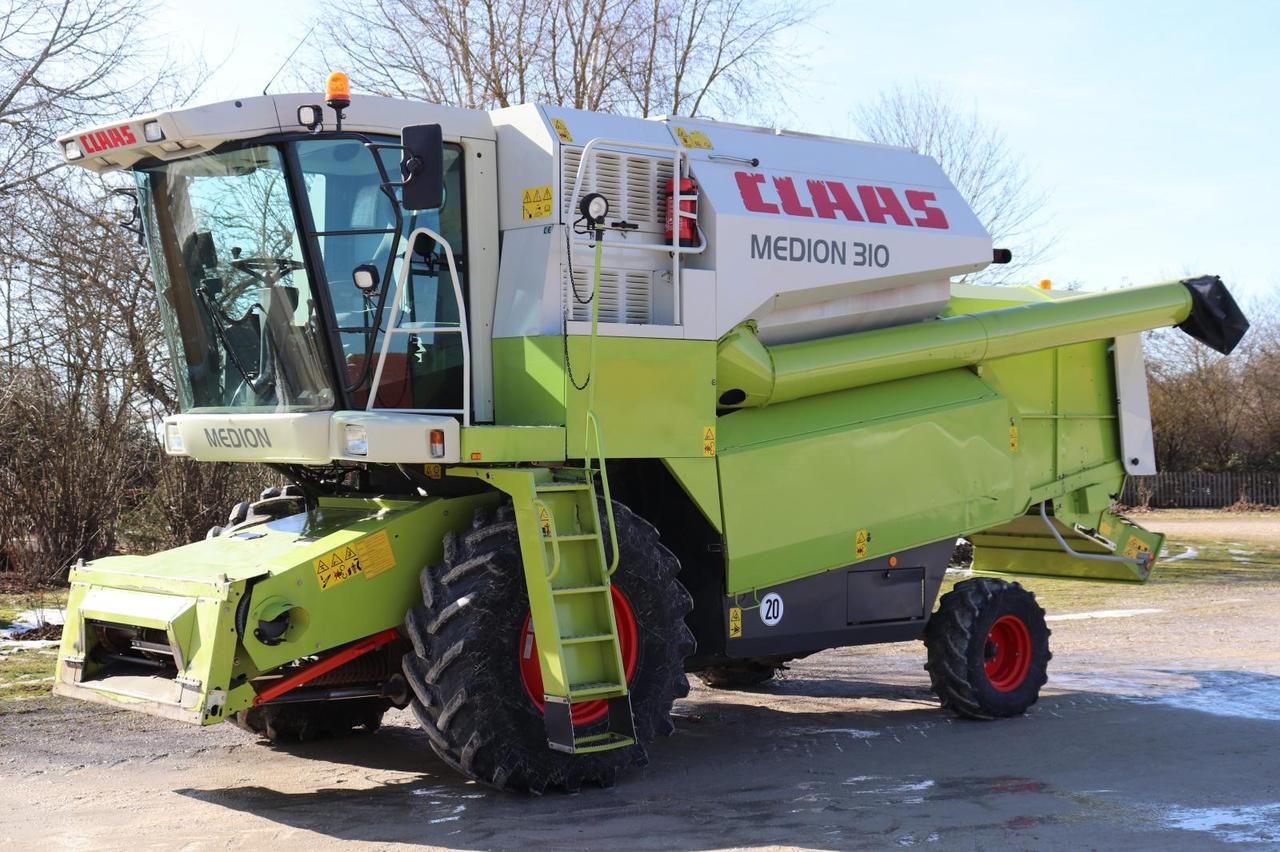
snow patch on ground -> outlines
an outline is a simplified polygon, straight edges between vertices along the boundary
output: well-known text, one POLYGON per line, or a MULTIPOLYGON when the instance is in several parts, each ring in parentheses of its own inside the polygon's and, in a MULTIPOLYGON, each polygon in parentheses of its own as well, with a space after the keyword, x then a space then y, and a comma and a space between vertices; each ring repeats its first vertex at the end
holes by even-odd
POLYGON ((1280 803, 1260 805, 1214 808, 1194 808, 1174 807, 1165 812, 1164 819, 1169 826, 1176 829, 1208 833, 1221 842, 1241 844, 1270 844, 1280 842, 1280 803))
POLYGON ((1192 710, 1222 717, 1267 721, 1280 721, 1280 676, 1248 671, 1135 670, 1113 675, 1099 672, 1081 672, 1059 671, 1052 673, 1052 683, 1057 687, 1075 691, 1107 694, 1144 704, 1156 704, 1183 710, 1192 710))
POLYGON ((1103 610, 1078 613, 1058 614, 1045 617, 1046 622, 1059 621, 1067 621, 1112 618, 1125 618, 1166 612, 1162 609, 1118 609, 1114 610, 1103 610))
POLYGON ((27 610, 18 614, 15 621, 7 626, 0 629, 0 639, 5 639, 39 627, 46 624, 61 625, 65 624, 65 610, 60 607, 47 607, 27 610))
POLYGON ((899 782, 879 776, 860 775, 851 777, 842 783, 846 786, 861 788, 850 791, 855 794, 872 795, 903 796, 898 801, 902 804, 922 804, 925 800, 921 794, 935 787, 937 783, 932 779, 922 779, 918 781, 899 782), (887 784, 873 783, 871 782, 891 781, 887 784))
POLYGON ((1199 554, 1199 549, 1192 547, 1188 547, 1185 551, 1175 556, 1167 557, 1161 560, 1161 562, 1166 563, 1177 561, 1184 559, 1195 559, 1199 554))

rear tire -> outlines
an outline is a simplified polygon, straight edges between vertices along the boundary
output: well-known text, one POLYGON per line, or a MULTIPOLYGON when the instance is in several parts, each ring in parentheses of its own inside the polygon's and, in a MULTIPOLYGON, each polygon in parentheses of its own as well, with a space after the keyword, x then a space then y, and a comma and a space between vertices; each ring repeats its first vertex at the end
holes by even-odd
MULTIPOLYGON (((407 613, 405 631, 415 648, 404 656, 403 669, 414 694, 411 706, 437 755, 461 773, 495 788, 538 793, 551 786, 573 791, 585 784, 612 785, 619 770, 648 762, 645 747, 658 735, 669 735, 675 730, 669 715, 673 701, 689 692, 682 662, 695 647, 683 617, 693 608, 690 596, 676 578, 680 568, 676 557, 659 542, 657 530, 620 503, 613 503, 621 559, 612 583, 625 597, 639 626, 636 663, 629 686, 637 744, 598 753, 570 755, 550 750, 542 715, 526 688, 520 665, 523 630, 529 607, 514 514, 510 505, 478 513, 470 530, 445 536, 443 565, 422 570, 423 604, 407 613)), ((577 728, 580 735, 604 724, 600 721, 577 728)))
POLYGON ((944 707, 963 717, 985 720, 1022 714, 1038 700, 1040 690, 1047 680, 1047 665, 1052 656, 1049 646, 1050 633, 1035 595, 1016 583, 985 577, 963 581, 941 599, 939 607, 926 627, 925 640, 932 688, 944 707))
POLYGON ((716 689, 734 690, 752 688, 766 683, 774 679, 778 673, 786 668, 783 658, 752 658, 739 660, 700 670, 694 673, 706 686, 716 689))
POLYGON ((274 705, 250 708, 233 714, 232 721, 240 728, 263 737, 279 745, 350 735, 358 728, 370 732, 379 729, 384 712, 392 705, 388 699, 372 698, 335 701, 274 705))

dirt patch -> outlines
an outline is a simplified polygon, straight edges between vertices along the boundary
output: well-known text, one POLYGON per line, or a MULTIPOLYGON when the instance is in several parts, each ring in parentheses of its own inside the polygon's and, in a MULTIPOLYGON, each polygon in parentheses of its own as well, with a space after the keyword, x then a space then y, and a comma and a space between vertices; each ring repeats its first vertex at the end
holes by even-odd
POLYGON ((63 625, 57 624, 44 624, 44 625, 19 633, 14 634, 11 638, 20 641, 43 640, 60 640, 62 635, 63 625))
POLYGON ((1199 512, 1179 510, 1146 512, 1137 519, 1141 525, 1151 530, 1164 533, 1174 539, 1214 540, 1240 542, 1280 542, 1280 513, 1199 512))

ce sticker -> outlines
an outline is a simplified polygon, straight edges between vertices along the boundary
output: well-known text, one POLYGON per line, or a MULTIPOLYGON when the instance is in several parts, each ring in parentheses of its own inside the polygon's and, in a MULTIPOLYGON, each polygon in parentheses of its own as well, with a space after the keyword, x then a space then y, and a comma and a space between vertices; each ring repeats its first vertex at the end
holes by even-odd
POLYGON ((782 619, 784 612, 784 603, 782 597, 776 593, 769 593, 761 600, 759 608, 760 618, 764 625, 769 627, 776 626, 782 619))

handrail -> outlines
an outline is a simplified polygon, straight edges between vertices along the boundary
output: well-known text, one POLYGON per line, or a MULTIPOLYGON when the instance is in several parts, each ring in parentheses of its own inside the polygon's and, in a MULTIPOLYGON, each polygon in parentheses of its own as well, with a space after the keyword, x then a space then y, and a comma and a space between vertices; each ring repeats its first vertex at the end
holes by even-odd
POLYGON ((443 236, 429 228, 420 225, 408 237, 391 306, 391 320, 384 334, 377 367, 372 380, 366 406, 367 411, 376 410, 377 394, 393 334, 457 333, 461 335, 463 358, 463 403, 461 409, 393 409, 400 412, 434 414, 461 414, 463 426, 471 426, 471 357, 466 308, 451 246, 443 236), (398 317, 406 283, 411 272, 412 256, 419 235, 428 237, 444 248, 459 316, 458 326, 419 326, 403 328, 398 325, 398 317))
POLYGON ((553 562, 551 570, 546 576, 546 581, 550 584, 556 577, 561 567, 561 555, 558 534, 556 528, 554 516, 547 504, 543 501, 535 498, 533 502, 534 507, 545 512, 548 520, 548 535, 543 539, 549 539, 552 545, 553 557, 553 562))
MULTIPOLYGON (((687 172, 685 148, 679 145, 662 145, 640 142, 595 137, 588 141, 582 148, 569 205, 578 199, 581 191, 585 169, 595 148, 603 146, 635 150, 647 150, 671 153, 673 188, 671 204, 673 213, 673 235, 671 244, 655 243, 630 243, 622 242, 610 243, 615 248, 649 250, 670 252, 672 260, 673 325, 682 325, 682 290, 680 276, 680 257, 685 254, 698 254, 704 252, 707 245, 705 236, 697 222, 697 213, 682 210, 681 201, 688 196, 680 192, 681 180, 687 172), (680 245, 679 228, 675 221, 680 218, 692 219, 699 238, 699 245, 687 247, 680 245)), ((572 241, 567 249, 572 253, 572 241)))
POLYGON ((1134 565, 1141 570, 1145 568, 1148 560, 1108 554, 1100 554, 1075 551, 1058 531, 1047 514, 1047 501, 1041 501, 1039 509, 1039 514, 1057 542, 1069 556, 1085 560, 1113 562, 1119 562, 1130 565, 1134 565))

